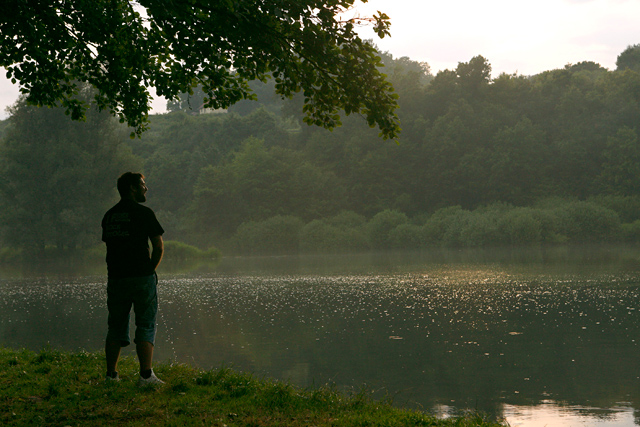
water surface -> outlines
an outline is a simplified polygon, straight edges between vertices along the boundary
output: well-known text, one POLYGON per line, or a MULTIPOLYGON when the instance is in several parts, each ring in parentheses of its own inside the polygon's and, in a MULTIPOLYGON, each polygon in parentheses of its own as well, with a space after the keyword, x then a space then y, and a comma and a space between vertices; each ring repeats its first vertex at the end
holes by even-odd
MULTIPOLYGON (((479 253, 397 254, 357 256, 227 259, 220 265, 186 273, 160 272, 161 310, 155 357, 186 362, 208 369, 225 365, 309 387, 331 383, 348 391, 366 388, 374 394, 391 398, 394 403, 450 416, 472 408, 505 418, 512 426, 640 426, 636 408, 640 408, 640 367, 638 363, 640 270, 633 252, 601 250, 586 252, 558 252, 504 253, 499 256, 479 253)), ((101 350, 106 324, 105 281, 103 276, 26 275, 0 280, 0 345, 38 349, 49 342, 54 348, 101 350)))

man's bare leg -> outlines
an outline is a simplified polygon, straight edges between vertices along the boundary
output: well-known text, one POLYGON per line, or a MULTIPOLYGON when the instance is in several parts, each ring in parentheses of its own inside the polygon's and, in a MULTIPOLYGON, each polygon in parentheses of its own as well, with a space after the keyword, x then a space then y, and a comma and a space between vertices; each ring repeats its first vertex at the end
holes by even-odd
POLYGON ((117 366, 121 350, 121 345, 120 341, 107 340, 105 344, 105 350, 107 369, 107 373, 117 372, 117 366))
POLYGON ((140 342, 136 343, 136 350, 138 357, 140 365, 140 371, 142 372, 147 371, 152 369, 152 365, 153 357, 154 346, 152 343, 145 341, 140 342))

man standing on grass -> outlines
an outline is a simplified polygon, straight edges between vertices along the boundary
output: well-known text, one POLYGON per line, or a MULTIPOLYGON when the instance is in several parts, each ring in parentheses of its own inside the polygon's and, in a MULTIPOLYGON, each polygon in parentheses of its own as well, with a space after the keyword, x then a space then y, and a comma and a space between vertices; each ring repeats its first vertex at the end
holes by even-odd
POLYGON ((164 384, 153 372, 152 367, 158 305, 157 294, 157 276, 155 271, 162 258, 164 248, 162 236, 164 231, 150 208, 140 205, 146 201, 147 188, 142 174, 128 172, 120 176, 117 182, 117 187, 121 200, 106 213, 102 221, 102 240, 106 243, 107 249, 106 261, 108 270, 107 303, 109 313, 108 320, 108 330, 105 347, 107 369, 106 380, 119 380, 117 369, 121 348, 130 344, 129 327, 130 310, 133 305, 136 328, 134 341, 140 365, 140 374, 138 385, 164 384), (148 251, 151 240, 152 252, 148 251))

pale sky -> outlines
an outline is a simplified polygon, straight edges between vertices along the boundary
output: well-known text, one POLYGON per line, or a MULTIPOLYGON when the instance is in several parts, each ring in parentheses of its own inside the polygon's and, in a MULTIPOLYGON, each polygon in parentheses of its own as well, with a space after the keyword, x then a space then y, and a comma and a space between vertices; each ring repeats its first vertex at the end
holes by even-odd
MULTIPOLYGON (((391 36, 381 40, 376 38, 370 29, 361 29, 362 38, 374 39, 380 50, 389 52, 395 57, 407 56, 413 60, 428 62, 434 75, 441 70, 455 68, 459 62, 466 62, 476 55, 483 55, 493 67, 492 77, 496 77, 501 73, 530 75, 586 60, 596 62, 609 69, 614 70, 617 56, 629 45, 640 44, 640 0, 539 0, 535 1, 509 0, 442 0, 438 2, 429 0, 371 0, 357 9, 364 17, 380 9, 391 17, 391 36)), ((5 108, 14 103, 18 95, 18 87, 7 80, 3 71, 0 75, 0 119, 6 118, 5 108)), ((153 102, 154 112, 164 112, 165 100, 158 99, 153 102)))

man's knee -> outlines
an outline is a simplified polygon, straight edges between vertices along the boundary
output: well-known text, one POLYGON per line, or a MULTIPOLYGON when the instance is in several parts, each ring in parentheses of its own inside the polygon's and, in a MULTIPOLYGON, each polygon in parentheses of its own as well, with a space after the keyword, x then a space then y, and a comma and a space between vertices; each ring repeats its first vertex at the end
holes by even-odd
POLYGON ((146 342, 152 345, 156 344, 155 343, 155 339, 156 331, 155 324, 151 325, 141 326, 136 327, 135 338, 135 343, 138 344, 146 342))

